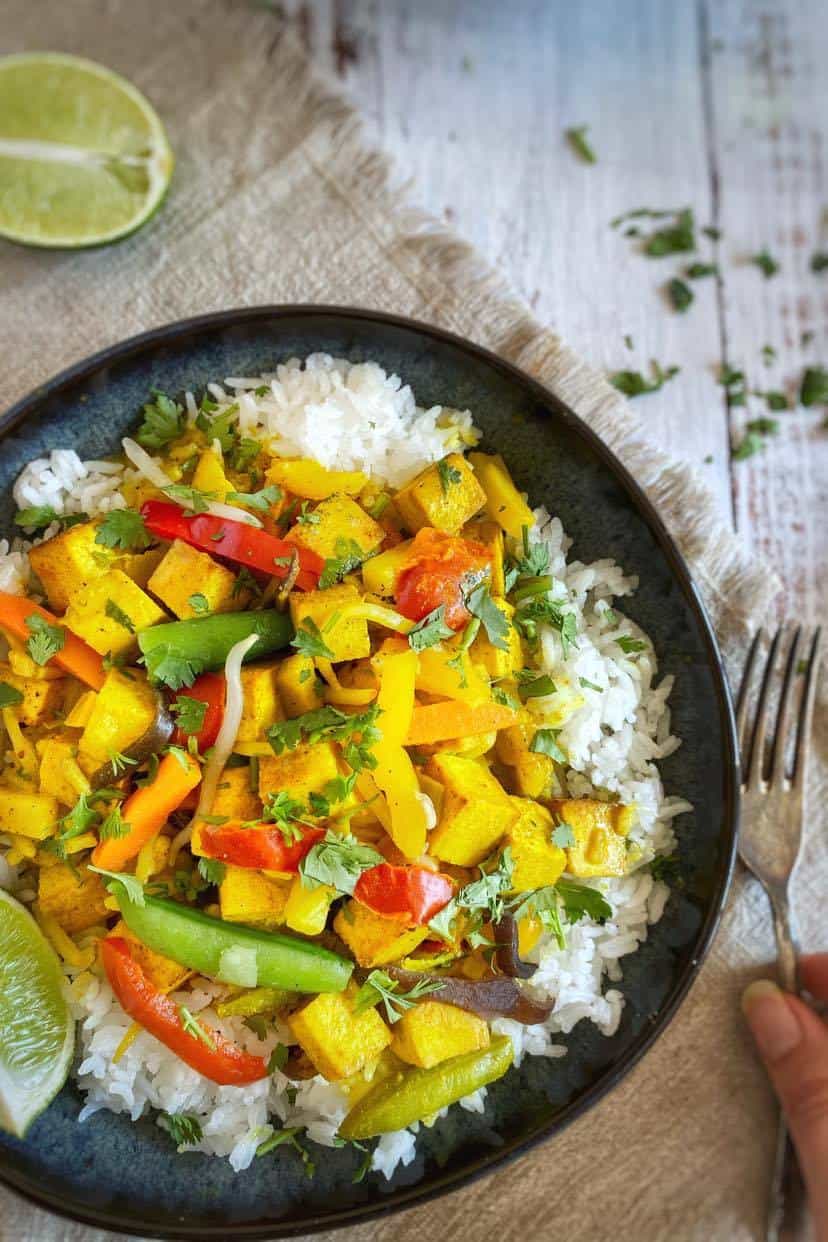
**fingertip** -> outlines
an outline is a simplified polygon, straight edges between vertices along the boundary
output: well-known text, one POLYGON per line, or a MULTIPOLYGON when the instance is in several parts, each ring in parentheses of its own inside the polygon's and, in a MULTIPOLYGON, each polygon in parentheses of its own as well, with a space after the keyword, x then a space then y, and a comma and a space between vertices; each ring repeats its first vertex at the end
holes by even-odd
POLYGON ((749 1016, 751 1010, 757 1003, 770 998, 774 999, 780 995, 780 990, 777 984, 770 980, 762 979, 753 982, 744 989, 741 999, 741 1006, 745 1017, 749 1016))
POLYGON ((796 1014, 777 985, 769 980, 758 980, 748 986, 742 996, 742 1009, 760 1053, 766 1061, 773 1063, 788 1055, 801 1042, 803 1033, 796 1014))

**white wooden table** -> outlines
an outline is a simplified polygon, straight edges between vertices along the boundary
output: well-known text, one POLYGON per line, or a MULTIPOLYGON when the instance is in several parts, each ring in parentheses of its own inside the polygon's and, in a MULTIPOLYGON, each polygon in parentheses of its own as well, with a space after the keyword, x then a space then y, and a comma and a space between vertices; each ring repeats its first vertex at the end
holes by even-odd
POLYGON ((828 274, 808 270, 812 251, 828 249, 828 74, 828 7, 823 0, 386 0, 291 0, 283 6, 316 62, 340 77, 403 172, 413 173, 418 200, 500 267, 537 314, 597 368, 646 370, 650 359, 681 365, 681 372, 662 392, 638 399, 638 408, 655 443, 696 464, 715 494, 723 516, 784 580, 777 613, 812 622, 824 616, 828 587, 828 437, 824 408, 779 413, 779 432, 759 455, 735 462, 730 451, 749 419, 768 413, 761 398, 730 410, 716 378, 722 363, 745 371, 750 388, 796 390, 804 366, 828 362, 828 274), (698 223, 722 230, 718 245, 703 237, 702 256, 720 264, 721 278, 694 281, 695 302, 685 315, 671 311, 662 290, 685 256, 648 260, 608 222, 626 209, 694 207, 698 223), (599 161, 592 167, 577 160, 562 137, 566 127, 586 124, 599 161), (766 247, 781 267, 769 280, 747 258, 766 247), (770 367, 762 359, 765 344, 778 354, 770 367))

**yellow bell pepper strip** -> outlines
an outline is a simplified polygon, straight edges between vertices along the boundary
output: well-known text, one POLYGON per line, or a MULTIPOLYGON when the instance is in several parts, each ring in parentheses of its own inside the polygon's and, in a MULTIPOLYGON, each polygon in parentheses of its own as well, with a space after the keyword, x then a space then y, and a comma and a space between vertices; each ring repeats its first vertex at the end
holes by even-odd
POLYGON ((334 705, 347 706, 365 706, 376 698, 376 688, 354 688, 343 686, 339 680, 330 660, 318 658, 316 664, 318 670, 327 687, 325 694, 325 701, 334 705))
POLYGON ((463 1054, 440 1063, 428 1069, 399 1070, 381 1081, 359 1100, 346 1116, 340 1127, 340 1136, 347 1141, 359 1141, 403 1128, 430 1115, 503 1076, 512 1064, 514 1051, 508 1036, 495 1036, 488 1048, 463 1054))
POLYGON ((518 491, 501 456, 471 451, 469 460, 486 495, 486 515, 514 538, 520 538, 524 526, 531 528, 534 523, 534 516, 531 509, 518 491))
POLYGON ((174 810, 178 808, 189 793, 201 781, 201 770, 197 762, 183 751, 163 756, 153 783, 138 789, 121 807, 121 818, 130 828, 123 837, 114 837, 100 842, 93 853, 93 864, 106 870, 119 871, 133 858, 139 854, 143 846, 158 833, 174 810))
POLYGON ((102 657, 80 638, 62 625, 61 621, 45 609, 23 596, 0 592, 0 627, 23 641, 27 641, 33 635, 28 623, 29 618, 36 615, 51 626, 57 627, 63 637, 63 644, 51 657, 56 665, 97 691, 103 685, 105 674, 102 657))
POLYGON ((140 901, 134 899, 116 875, 110 886, 114 892, 120 912, 130 931, 146 946, 195 971, 222 982, 237 983, 240 964, 250 968, 257 981, 250 986, 278 988, 300 993, 341 992, 346 986, 353 970, 353 963, 317 944, 299 938, 252 928, 241 924, 231 924, 180 903, 139 893, 140 901))
POLYGON ((406 858, 417 858, 425 851, 427 820, 415 768, 403 745, 409 729, 414 706, 414 688, 417 666, 417 654, 412 650, 384 654, 374 662, 378 667, 380 686, 376 701, 380 712, 379 725, 382 735, 372 748, 378 765, 371 772, 374 781, 386 799, 391 819, 389 831, 393 841, 406 858))
POLYGON ((516 722, 517 712, 510 707, 492 702, 475 705, 459 701, 444 701, 415 707, 404 745, 411 746, 431 744, 450 739, 463 738, 509 727, 516 722))
POLYGON ((381 626, 406 636, 415 627, 416 623, 395 610, 382 604, 362 600, 340 608, 328 621, 325 628, 325 634, 329 633, 345 620, 365 620, 373 624, 381 626))

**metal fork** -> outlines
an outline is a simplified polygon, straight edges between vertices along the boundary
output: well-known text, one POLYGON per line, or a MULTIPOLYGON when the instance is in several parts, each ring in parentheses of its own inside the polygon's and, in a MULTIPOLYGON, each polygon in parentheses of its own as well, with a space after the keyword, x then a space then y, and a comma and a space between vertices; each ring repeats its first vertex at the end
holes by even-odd
MULTIPOLYGON (((786 632, 780 628, 771 641, 753 718, 749 718, 748 704, 753 671, 764 635, 761 629, 756 633, 747 658, 737 705, 737 726, 742 764, 742 822, 738 847, 743 862, 761 882, 771 902, 777 947, 779 982, 785 990, 799 993, 795 926, 791 910, 789 886, 801 847, 808 754, 820 653, 820 628, 813 635, 803 671, 798 658, 803 636, 800 626, 794 631, 787 653, 776 718, 767 744, 772 680, 786 632), (793 766, 787 767, 792 733, 792 705, 799 672, 805 673, 793 747, 793 766)), ((804 1205, 804 1194, 796 1157, 783 1119, 780 1115, 766 1233, 768 1242, 796 1236, 804 1205)))

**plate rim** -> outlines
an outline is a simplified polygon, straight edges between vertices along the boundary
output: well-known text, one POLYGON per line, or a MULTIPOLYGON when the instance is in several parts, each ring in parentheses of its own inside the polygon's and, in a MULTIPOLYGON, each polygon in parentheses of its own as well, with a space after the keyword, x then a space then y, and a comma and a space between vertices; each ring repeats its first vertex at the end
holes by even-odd
POLYGON ((127 1236, 217 1242, 231 1236, 252 1242, 295 1237, 359 1224, 424 1203, 469 1185, 559 1134, 617 1087, 647 1053, 672 1022, 698 976, 716 934, 729 893, 735 862, 740 810, 739 765, 734 710, 724 660, 705 605, 688 565, 652 500, 617 455, 570 406, 538 380, 494 352, 462 336, 428 322, 375 309, 320 303, 281 303, 231 308, 171 321, 118 341, 64 368, 18 400, 0 416, 0 444, 46 401, 103 368, 193 333, 278 319, 336 317, 399 327, 462 350, 518 382, 583 439, 622 486, 657 543, 699 627, 711 671, 726 751, 723 757, 724 796, 722 845, 727 849, 708 911, 698 930, 694 954, 649 1025, 611 1067, 551 1121, 536 1125, 527 1135, 473 1160, 464 1168, 437 1176, 426 1187, 419 1183, 366 1203, 293 1223, 259 1220, 228 1225, 163 1225, 131 1221, 105 1208, 70 1204, 29 1177, 0 1165, 0 1183, 24 1200, 59 1217, 127 1236))

